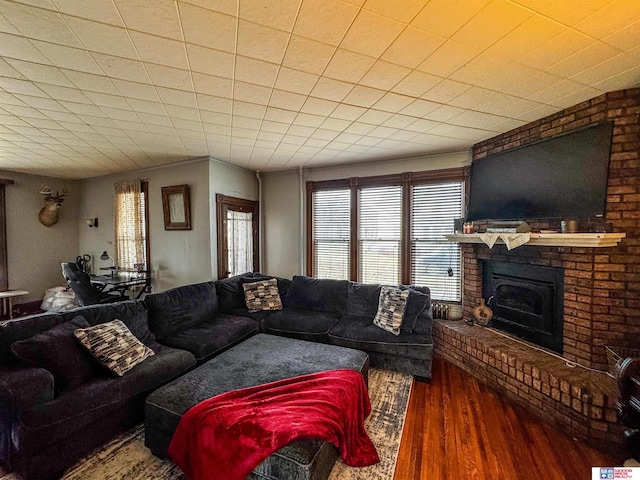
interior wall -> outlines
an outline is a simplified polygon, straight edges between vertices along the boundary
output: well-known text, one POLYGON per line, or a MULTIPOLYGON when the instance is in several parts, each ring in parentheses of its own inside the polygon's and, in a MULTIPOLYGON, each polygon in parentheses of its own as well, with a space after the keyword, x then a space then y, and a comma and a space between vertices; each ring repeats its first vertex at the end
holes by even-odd
POLYGON ((152 284, 154 293, 181 285, 211 280, 210 263, 211 250, 210 239, 211 232, 209 194, 209 159, 203 160, 103 177, 83 181, 83 199, 80 212, 79 253, 92 255, 93 263, 93 271, 99 273, 99 268, 109 266, 112 262, 100 260, 101 253, 106 250, 109 255, 115 256, 114 233, 114 183, 129 180, 145 178, 149 181, 149 222, 150 256, 153 279, 152 284), (175 185, 187 184, 190 190, 191 230, 177 231, 165 231, 164 224, 161 187, 175 185), (99 228, 86 227, 85 219, 98 217, 99 228))
POLYGON ((263 264, 265 272, 273 275, 290 278, 301 273, 300 257, 301 253, 300 236, 300 207, 299 174, 297 170, 262 174, 263 180, 263 207, 264 215, 267 220, 265 224, 263 250, 265 257, 263 264))
POLYGON ((211 206, 210 211, 211 236, 210 257, 210 278, 217 279, 217 233, 216 194, 220 194, 255 201, 259 200, 258 181, 255 172, 250 170, 228 164, 214 159, 210 159, 209 180, 209 201, 211 206))
POLYGON ((306 193, 305 186, 307 181, 316 181, 340 179, 355 177, 363 177, 463 167, 471 164, 470 152, 458 152, 456 153, 341 166, 304 169, 302 175, 303 188, 301 193, 299 174, 298 170, 268 173, 263 173, 263 205, 266 221, 264 234, 265 272, 274 275, 289 277, 306 271, 304 256, 305 248, 305 227, 301 217, 301 208, 305 210, 306 193))
POLYGON ((42 299, 46 289, 63 284, 60 263, 76 259, 78 248, 79 205, 81 198, 81 189, 79 183, 68 180, 1 171, 0 178, 15 180, 15 184, 6 186, 7 241, 8 257, 8 272, 9 290, 29 290, 29 295, 17 298, 15 304, 42 299), (68 193, 59 211, 59 221, 48 228, 38 221, 38 214, 45 203, 43 195, 38 193, 42 185, 48 185, 52 190, 61 192, 66 186, 68 193))

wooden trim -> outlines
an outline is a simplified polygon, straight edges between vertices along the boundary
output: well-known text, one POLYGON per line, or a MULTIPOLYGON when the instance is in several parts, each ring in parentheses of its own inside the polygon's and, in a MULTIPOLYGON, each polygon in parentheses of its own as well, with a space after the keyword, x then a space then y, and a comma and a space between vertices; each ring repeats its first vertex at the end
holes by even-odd
POLYGON ((306 183, 306 256, 307 262, 306 268, 307 276, 312 277, 314 274, 315 258, 313 246, 313 192, 314 182, 308 181, 306 183))
POLYGON ((399 174, 393 174, 365 177, 352 177, 348 179, 343 179, 319 181, 311 181, 307 182, 307 188, 311 188, 313 191, 346 188, 355 184, 361 187, 385 186, 397 184, 402 184, 408 176, 412 184, 430 182, 463 181, 468 173, 469 167, 457 167, 454 168, 415 172, 406 172, 399 174))
POLYGON ((6 215, 6 206, 5 183, 0 183, 0 290, 4 291, 8 290, 8 272, 7 249, 6 215))
POLYGON ((466 173, 469 167, 455 167, 457 168, 444 169, 428 171, 416 172, 411 173, 413 184, 421 183, 434 182, 461 181, 464 181, 466 173))
POLYGON ((227 211, 252 212, 252 218, 253 256, 253 272, 259 272, 259 202, 220 194, 216 194, 216 218, 217 240, 218 279, 228 278, 229 274, 228 257, 228 239, 226 233, 226 223, 227 211))
POLYGON ((406 285, 411 283, 411 266, 412 252, 411 246, 412 206, 411 202, 412 198, 411 190, 412 184, 412 174, 408 173, 403 175, 402 194, 402 208, 401 231, 401 264, 400 279, 401 283, 406 285))
POLYGON ((359 220, 359 187, 357 178, 351 179, 350 196, 350 269, 350 280, 354 281, 358 281, 359 271, 359 220))
POLYGON ((11 179, 0 179, 0 184, 4 185, 8 185, 15 184, 15 181, 11 179))
POLYGON ((348 179, 340 179, 338 180, 316 181, 307 181, 307 189, 311 189, 312 191, 323 190, 337 189, 348 188, 350 184, 348 179))

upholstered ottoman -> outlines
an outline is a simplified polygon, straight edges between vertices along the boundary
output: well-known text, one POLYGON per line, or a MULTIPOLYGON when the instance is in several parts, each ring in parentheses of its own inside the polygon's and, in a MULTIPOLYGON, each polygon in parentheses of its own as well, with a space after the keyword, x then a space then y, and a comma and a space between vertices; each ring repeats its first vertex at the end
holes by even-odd
MULTIPOLYGON (((145 443, 155 456, 164 457, 173 434, 183 414, 199 402, 225 392, 307 374, 336 369, 347 368, 362 372, 366 382, 369 363, 368 354, 353 349, 264 334, 258 334, 237 345, 190 372, 150 394, 147 398, 145 409, 145 443)), ((330 443, 318 440, 304 440, 295 442, 275 452, 256 468, 248 478, 278 480, 319 480, 327 478, 338 455, 337 449, 330 443)))

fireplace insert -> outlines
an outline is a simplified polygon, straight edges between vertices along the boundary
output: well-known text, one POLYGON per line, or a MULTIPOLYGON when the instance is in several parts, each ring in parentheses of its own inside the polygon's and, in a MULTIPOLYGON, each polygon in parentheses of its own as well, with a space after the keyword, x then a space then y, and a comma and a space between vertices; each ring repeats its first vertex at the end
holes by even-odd
POLYGON ((492 326, 528 341, 562 354, 563 344, 562 338, 563 322, 563 283, 564 273, 562 268, 491 261, 483 261, 483 298, 490 299, 489 306, 493 311, 492 326))

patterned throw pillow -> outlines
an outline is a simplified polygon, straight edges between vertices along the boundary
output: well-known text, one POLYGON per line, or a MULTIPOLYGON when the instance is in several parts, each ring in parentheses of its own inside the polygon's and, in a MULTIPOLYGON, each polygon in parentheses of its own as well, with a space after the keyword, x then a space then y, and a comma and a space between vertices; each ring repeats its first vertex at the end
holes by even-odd
POLYGON ((245 300, 249 312, 253 313, 266 310, 282 310, 283 307, 277 286, 277 280, 273 277, 272 279, 243 284, 245 300))
POLYGON ((151 349, 147 347, 138 340, 124 324, 121 320, 115 320, 86 328, 82 328, 75 330, 74 334, 80 342, 99 362, 120 377, 154 353, 151 349))
POLYGON ((409 292, 395 288, 382 286, 379 298, 378 309, 373 324, 397 336, 400 334, 400 329, 404 316, 409 292))

